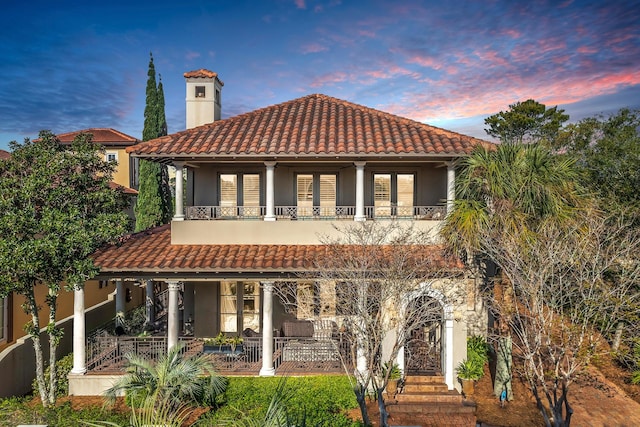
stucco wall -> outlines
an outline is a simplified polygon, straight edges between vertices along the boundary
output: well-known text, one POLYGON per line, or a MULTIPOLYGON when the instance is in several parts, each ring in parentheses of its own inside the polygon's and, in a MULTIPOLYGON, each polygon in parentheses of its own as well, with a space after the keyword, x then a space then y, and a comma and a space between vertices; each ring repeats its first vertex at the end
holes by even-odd
MULTIPOLYGON (((28 337, 22 337, 14 344, 3 350, 0 354, 0 372, 2 372, 2 381, 0 381, 0 397, 21 396, 31 392, 31 385, 35 375, 35 356, 32 339, 28 337)), ((87 330, 92 330, 113 318, 115 311, 115 302, 111 299, 87 310, 86 325, 87 330)), ((60 342, 57 353, 59 358, 72 351, 73 322, 72 315, 56 323, 63 330, 64 334, 60 342)), ((48 359, 48 338, 46 333, 42 332, 41 337, 45 358, 48 359)))

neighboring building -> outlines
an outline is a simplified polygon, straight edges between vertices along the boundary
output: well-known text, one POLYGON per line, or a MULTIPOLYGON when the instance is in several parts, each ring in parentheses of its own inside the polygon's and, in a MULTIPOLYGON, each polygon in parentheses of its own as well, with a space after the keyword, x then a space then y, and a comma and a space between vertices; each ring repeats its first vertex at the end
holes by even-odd
MULTIPOLYGON (((22 395, 31 391, 31 383, 35 374, 33 368, 34 355, 31 340, 24 330, 24 326, 31 320, 21 307, 25 299, 20 295, 11 294, 6 299, 0 299, 0 371, 6 373, 6 379, 0 383, 0 396, 22 395)), ((140 141, 113 129, 87 129, 58 135, 62 144, 70 144, 78 133, 93 133, 95 142, 106 147, 105 160, 118 160, 118 167, 110 186, 113 188, 117 186, 123 187, 123 191, 131 197, 132 203, 127 211, 133 219, 133 205, 137 191, 131 188, 132 184, 137 185, 137 159, 131 159, 124 149, 140 141)), ((114 317, 115 310, 112 296, 115 292, 117 286, 111 282, 94 280, 86 283, 86 307, 90 313, 89 325, 95 327, 114 317)), ((73 307, 73 293, 63 291, 59 293, 56 321, 65 332, 57 353, 64 356, 71 351, 73 307)), ((126 289, 131 297, 125 308, 131 309, 144 303, 144 290, 128 282, 126 289)), ((44 302, 47 292, 47 286, 36 287, 36 300, 42 302, 43 308, 40 312, 40 323, 44 328, 48 320, 48 311, 44 302)), ((7 159, 11 157, 11 153, 0 149, 0 159, 7 159)), ((45 350, 49 347, 43 346, 45 350)))
MULTIPOLYGON (((186 331, 197 337, 212 337, 221 332, 233 336, 249 329, 261 335, 260 366, 253 365, 253 374, 272 375, 277 367, 273 357, 286 358, 286 353, 274 352, 274 330, 282 330, 289 319, 272 293, 280 281, 294 280, 307 268, 311 253, 322 249, 317 235, 333 233, 335 222, 404 220, 413 222, 417 228, 435 232, 454 197, 455 161, 471 153, 474 147, 487 142, 321 94, 314 94, 219 121, 220 82, 216 74, 203 69, 187 73, 187 130, 128 147, 127 152, 133 157, 165 163, 176 167, 175 215, 171 224, 135 234, 96 254, 95 261, 101 268, 101 278, 129 282, 166 282, 169 302, 167 345, 174 346, 186 331), (186 187, 180 186, 185 169, 189 171, 186 187), (207 116, 210 123, 202 124, 201 118, 207 116), (177 303, 182 294, 182 309, 177 303)), ((428 298, 442 307, 442 317, 425 339, 436 347, 436 363, 450 389, 455 387, 453 367, 466 356, 466 335, 486 330, 487 311, 476 298, 475 281, 461 278, 460 287, 466 296, 460 299, 427 290, 415 297, 428 298)), ((73 371, 80 373, 85 371, 84 336, 75 336, 75 344, 79 350, 73 371)), ((345 317, 335 310, 335 294, 333 310, 323 310, 323 319, 339 326, 345 317)), ((80 376, 71 379, 72 389, 81 394, 89 388, 80 376)))
POLYGON ((105 161, 113 161, 117 162, 117 167, 112 179, 114 183, 123 187, 128 190, 137 190, 139 174, 138 165, 138 159, 130 157, 129 153, 125 149, 140 142, 139 140, 121 132, 110 128, 91 128, 56 135, 62 144, 69 145, 73 142, 74 138, 81 133, 89 133, 93 135, 93 141, 98 144, 102 145, 105 149, 105 161))

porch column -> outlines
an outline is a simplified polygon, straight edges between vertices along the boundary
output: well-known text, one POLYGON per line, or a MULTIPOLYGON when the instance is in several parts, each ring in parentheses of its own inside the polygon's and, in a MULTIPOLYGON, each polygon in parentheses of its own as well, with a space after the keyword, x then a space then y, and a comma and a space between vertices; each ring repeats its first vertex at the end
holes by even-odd
POLYGON ((452 313, 449 313, 449 316, 445 311, 445 381, 447 385, 449 390, 454 390, 454 377, 453 354, 453 338, 454 336, 453 331, 454 321, 452 313))
POLYGON ((455 198, 455 171, 454 162, 448 162, 447 165, 447 213, 450 213, 452 211, 455 198))
POLYGON ((260 376, 274 376, 275 372, 273 360, 273 290, 274 282, 261 282, 263 289, 263 314, 262 337, 262 367, 259 373, 260 376))
POLYGON ((184 213, 183 202, 184 197, 183 182, 183 171, 184 163, 180 162, 175 162, 174 165, 176 170, 175 173, 175 213, 173 219, 175 221, 183 221, 185 217, 184 213))
POLYGON ((122 279, 117 279, 116 282, 115 308, 116 312, 116 328, 121 327, 120 322, 125 320, 125 316, 126 309, 125 300, 125 288, 124 283, 122 279))
POLYGON ((168 304, 167 327, 167 346, 169 351, 178 344, 179 326, 179 314, 178 299, 180 287, 180 282, 176 281, 167 281, 168 289, 168 304))
POLYGON ((366 220, 364 209, 364 167, 367 162, 353 162, 356 167, 356 208, 354 220, 357 221, 362 221, 366 220))
POLYGON ((77 374, 81 375, 86 373, 86 363, 85 316, 84 286, 79 284, 74 285, 74 307, 73 330, 73 367, 70 372, 72 374, 77 374))
POLYGON ((155 295, 154 284, 153 280, 146 280, 146 296, 145 300, 146 312, 146 320, 147 324, 153 324, 155 321, 155 295))
POLYGON ((275 221, 276 219, 275 215, 274 196, 275 192, 274 173, 276 162, 272 161, 264 162, 266 169, 266 213, 264 219, 266 221, 275 221))

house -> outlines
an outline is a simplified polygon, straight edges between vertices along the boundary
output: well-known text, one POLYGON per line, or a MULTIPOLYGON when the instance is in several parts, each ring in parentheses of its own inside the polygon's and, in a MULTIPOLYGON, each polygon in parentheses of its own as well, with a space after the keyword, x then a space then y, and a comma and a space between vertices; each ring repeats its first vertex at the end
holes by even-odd
MULTIPOLYGON (((24 326, 31 320, 21 307, 25 299, 20 295, 12 294, 0 301, 0 371, 4 373, 5 379, 0 385, 0 396, 22 395, 31 391, 31 386, 35 373, 33 369, 35 359, 31 339, 24 330, 24 326)), ((69 145, 79 133, 93 133, 94 141, 106 147, 105 160, 118 160, 118 166, 110 185, 123 187, 123 191, 131 197, 131 204, 128 213, 133 219, 133 205, 137 191, 133 188, 137 187, 137 159, 130 159, 125 147, 135 145, 139 140, 113 129, 94 128, 57 135, 60 142, 69 145)), ((115 284, 102 280, 92 280, 85 284, 88 328, 92 329, 113 318, 115 312, 113 296, 116 290, 115 284)), ((72 348, 73 294, 68 292, 60 292, 56 320, 57 325, 65 332, 58 348, 58 355, 68 354, 72 348)), ((129 302, 125 301, 124 310, 131 309, 143 303, 145 295, 143 290, 129 282, 122 292, 129 292, 129 302)), ((36 301, 44 301, 47 293, 47 286, 35 287, 36 301)), ((45 326, 48 321, 48 311, 44 307, 40 313, 40 324, 45 326)), ((7 159, 11 157, 11 153, 0 149, 0 159, 7 159)), ((47 334, 41 334, 42 338, 46 344, 47 334)), ((43 345, 45 351, 49 346, 43 345)))
POLYGON ((105 148, 104 160, 110 162, 117 162, 117 167, 113 177, 113 183, 123 187, 127 190, 137 190, 139 174, 138 167, 138 159, 130 157, 125 148, 135 145, 140 142, 138 139, 111 128, 88 128, 90 129, 79 130, 56 135, 63 145, 70 145, 77 136, 82 133, 92 134, 94 143, 101 145, 105 148))
MULTIPOLYGON (((296 337, 316 338, 317 332, 341 326, 339 313, 324 310, 320 323, 291 325, 282 305, 273 294, 280 282, 295 280, 316 252, 323 249, 317 235, 335 232, 332 224, 353 221, 411 221, 416 227, 434 233, 453 202, 456 161, 470 153, 476 145, 487 142, 329 96, 313 94, 219 121, 222 83, 216 73, 204 69, 185 73, 188 129, 126 148, 130 156, 175 166, 176 174, 175 213, 171 224, 129 236, 118 245, 105 248, 94 255, 103 279, 134 283, 164 282, 168 289, 168 313, 166 343, 170 348, 180 341, 223 334, 234 335, 250 330, 244 341, 258 345, 257 358, 249 361, 249 371, 256 375, 273 375, 288 355, 294 361, 310 361, 306 368, 331 360, 326 348, 297 340, 298 354, 281 341, 296 326, 296 337), (297 359, 303 350, 312 359, 297 359)), ((427 288, 415 298, 427 298, 442 308, 439 322, 424 339, 436 347, 435 363, 450 389, 455 388, 454 366, 466 356, 466 335, 486 327, 486 310, 477 300, 474 280, 460 279, 466 295, 459 301, 427 288)), ((112 360, 116 340, 86 356, 85 336, 74 335, 74 368, 70 377, 71 393, 81 394, 100 387, 96 375, 85 375, 88 360, 90 371, 107 359, 112 360)), ((77 291, 76 322, 82 323, 82 291, 77 291)), ((140 349, 142 340, 130 345, 140 349)))

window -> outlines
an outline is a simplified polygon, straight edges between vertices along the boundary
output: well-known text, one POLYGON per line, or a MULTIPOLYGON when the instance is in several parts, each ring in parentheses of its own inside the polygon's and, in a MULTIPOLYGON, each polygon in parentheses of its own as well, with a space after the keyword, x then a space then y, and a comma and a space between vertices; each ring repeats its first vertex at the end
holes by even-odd
POLYGON ((298 215, 305 216, 319 215, 324 216, 328 216, 335 215, 336 199, 336 175, 332 174, 298 174, 297 177, 296 187, 298 215))
POLYGON ((249 328, 257 332, 260 330, 260 287, 258 282, 222 281, 220 288, 220 300, 221 332, 228 334, 237 334, 244 329, 249 328))
POLYGON ((118 158, 117 153, 115 152, 107 152, 105 155, 105 160, 108 162, 117 162, 118 158))
POLYGON ((215 103, 219 105, 220 105, 221 101, 220 96, 220 91, 221 90, 217 89, 215 91, 215 103))
POLYGON ((220 174, 220 198, 221 216, 235 216, 239 215, 246 216, 259 216, 261 203, 260 178, 260 174, 220 174), (237 208, 242 206, 242 210, 237 208))
POLYGON ((205 86, 196 86, 195 89, 195 97, 198 98, 204 98, 205 96, 205 86))
POLYGON ((382 216, 412 216, 414 203, 414 183, 415 179, 413 174, 403 174, 387 173, 385 174, 374 174, 374 200, 375 214, 382 216))

